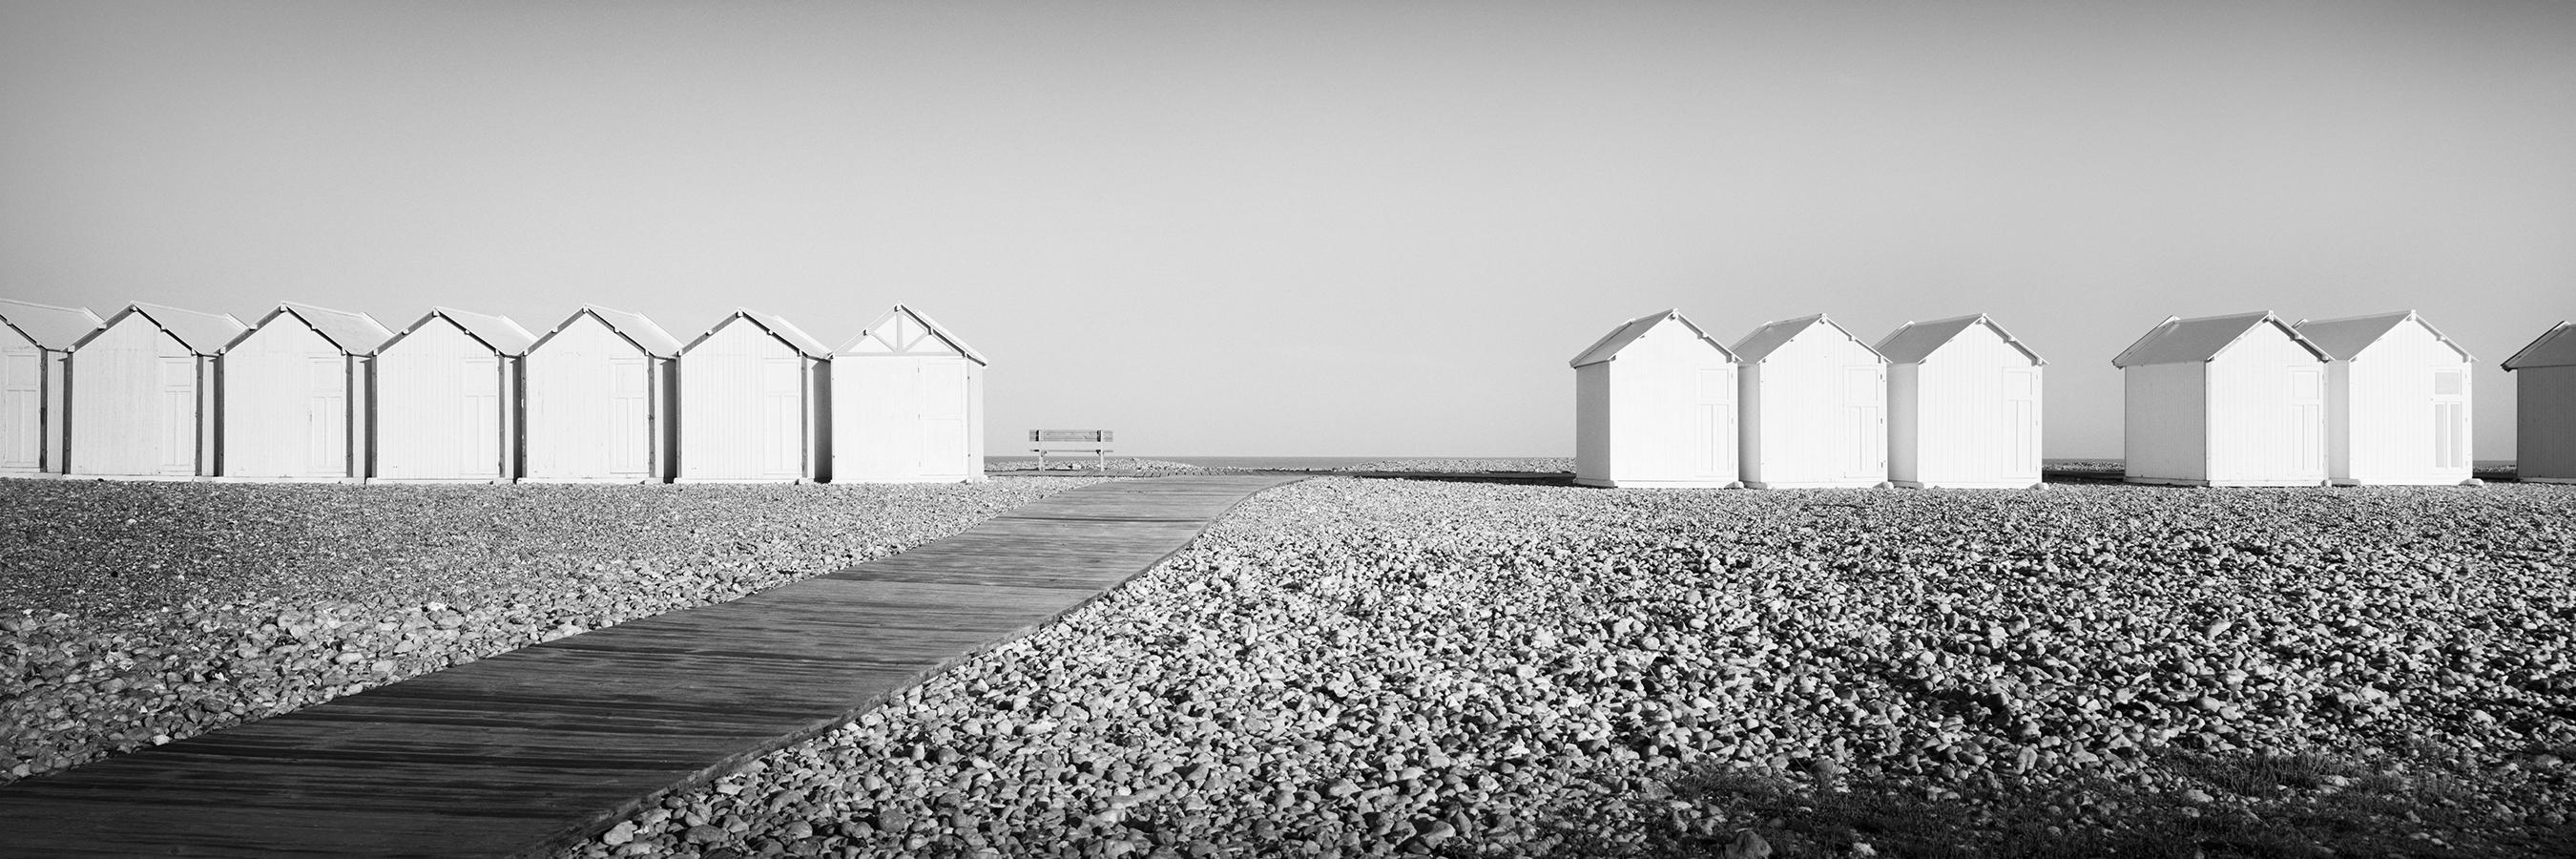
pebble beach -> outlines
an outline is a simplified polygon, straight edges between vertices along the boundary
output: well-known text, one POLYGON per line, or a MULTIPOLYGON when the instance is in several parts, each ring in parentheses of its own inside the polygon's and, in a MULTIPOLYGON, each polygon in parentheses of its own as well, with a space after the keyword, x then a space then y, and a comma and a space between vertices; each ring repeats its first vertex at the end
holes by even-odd
POLYGON ((2033 491, 1632 491, 1322 477, 1257 495, 1176 557, 1054 625, 969 660, 885 707, 710 784, 666 793, 564 856, 1278 856, 2555 855, 2569 843, 2576 714, 2576 489, 2540 486, 2222 491, 2064 484, 2033 491))

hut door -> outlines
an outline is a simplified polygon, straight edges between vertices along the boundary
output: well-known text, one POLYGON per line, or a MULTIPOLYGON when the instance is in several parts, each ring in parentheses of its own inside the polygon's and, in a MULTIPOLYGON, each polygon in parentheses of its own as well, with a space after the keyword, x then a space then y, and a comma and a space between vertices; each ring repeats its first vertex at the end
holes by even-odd
POLYGON ((1735 471, 1735 411, 1733 400, 1736 386, 1733 372, 1724 369, 1704 368, 1697 371, 1696 424, 1693 451, 1697 473, 1702 476, 1732 476, 1735 471))
POLYGON ((968 385, 966 367, 954 364, 926 364, 919 369, 922 398, 919 442, 916 448, 922 460, 917 465, 918 473, 926 475, 955 475, 963 472, 968 440, 966 436, 968 385))
POLYGON ((2290 392, 2288 402, 2289 417, 2288 461, 2282 465, 2295 471, 2281 477, 2294 477, 2321 473, 2324 469, 2324 440, 2323 370, 2315 368, 2300 367, 2289 370, 2290 392))
POLYGON ((648 368, 644 358, 615 358, 610 361, 610 400, 611 428, 609 472, 616 475, 643 475, 649 471, 651 423, 648 368))
POLYGON ((312 357, 308 363, 308 456, 307 471, 316 476, 342 476, 348 474, 346 455, 347 421, 344 358, 335 357, 312 357))
POLYGON ((1991 473, 2001 475, 2019 475, 2033 473, 2039 458, 2038 443, 2040 416, 2038 405, 2038 374, 2036 370, 2014 368, 2003 370, 2001 408, 2001 444, 1997 452, 2006 458, 1991 473))
POLYGON ((1880 394, 1883 390, 1883 369, 1873 366, 1846 367, 1844 375, 1844 400, 1847 425, 1845 443, 1847 449, 1845 476, 1856 477, 1885 473, 1885 444, 1886 434, 1880 394))
POLYGON ((499 448, 501 431, 499 385, 500 364, 498 357, 471 357, 461 359, 461 399, 457 477, 494 477, 499 475, 499 448))
POLYGON ((2466 371, 2457 369, 2440 369, 2433 372, 2432 386, 2433 434, 2432 465, 2438 469, 2463 469, 2469 467, 2470 438, 2466 371))
POLYGON ((41 376, 43 353, 32 349, 23 350, 13 349, 0 353, 0 431, 6 446, 0 446, 0 468, 33 470, 41 466, 42 406, 41 376))
POLYGON ((194 357, 163 357, 159 359, 161 422, 160 471, 165 474, 194 474, 198 433, 197 399, 195 381, 196 370, 194 357))
POLYGON ((801 471, 803 404, 800 358, 767 358, 761 365, 762 393, 758 443, 761 457, 760 464, 764 476, 797 476, 801 471))

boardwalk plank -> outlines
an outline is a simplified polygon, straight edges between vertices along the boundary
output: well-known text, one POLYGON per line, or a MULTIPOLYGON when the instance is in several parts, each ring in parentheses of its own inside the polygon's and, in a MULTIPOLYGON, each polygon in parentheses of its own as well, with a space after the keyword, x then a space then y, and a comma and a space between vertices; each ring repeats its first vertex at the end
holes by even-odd
POLYGON ((715 777, 752 758, 831 728, 951 663, 1059 616, 1176 551, 1241 498, 1295 478, 1212 476, 1121 481, 1081 487, 1006 513, 965 532, 907 552, 721 604, 665 614, 513 651, 276 717, 0 787, 0 855, 457 856, 543 853, 604 828, 653 791, 715 777))

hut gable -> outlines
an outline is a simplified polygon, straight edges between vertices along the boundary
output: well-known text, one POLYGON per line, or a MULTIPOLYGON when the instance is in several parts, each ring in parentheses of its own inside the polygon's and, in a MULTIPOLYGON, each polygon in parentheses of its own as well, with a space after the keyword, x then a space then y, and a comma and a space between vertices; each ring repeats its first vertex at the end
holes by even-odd
POLYGON ((951 355, 968 359, 979 365, 990 365, 985 357, 925 315, 898 303, 884 315, 871 323, 835 354, 852 355, 951 355))
POLYGON ((738 308, 681 348, 682 352, 692 351, 738 321, 748 323, 767 336, 784 344, 806 358, 814 360, 827 360, 833 352, 829 347, 780 316, 738 308))
POLYGON ((2576 322, 2562 321, 2504 361, 2501 368, 2510 371, 2532 368, 2576 366, 2576 322))
POLYGON ((1757 329, 1742 340, 1731 350, 1740 361, 1749 364, 1758 363, 1769 359, 1771 355, 1814 328, 1825 328, 1857 345, 1875 357, 1885 360, 1872 346, 1821 314, 1767 323, 1757 329))
POLYGON ((2046 360, 1984 314, 1973 315, 1923 322, 1908 322, 1882 340, 1873 348, 1892 364, 1919 364, 1972 328, 1982 326, 1990 330, 2005 343, 2027 357, 2033 366, 2045 366, 2046 360))
MULTIPOLYGON (((253 333, 267 328, 283 317, 316 333, 342 354, 350 356, 364 356, 374 352, 395 335, 367 313, 334 310, 290 302, 279 305, 250 326, 253 333)), ((240 338, 246 341, 250 335, 240 338)))
POLYGON ((2463 347, 2443 334, 2412 310, 2324 320, 2302 320, 2291 327, 2326 355, 2328 360, 2352 361, 2384 340, 2401 326, 2411 323, 2418 326, 2457 355, 2460 361, 2473 361, 2474 357, 2463 347))
POLYGON ((1570 366, 1578 368, 1615 359, 1621 351, 1645 337, 1653 329, 1668 322, 1676 324, 1687 330, 1690 336, 1706 342, 1733 362, 1737 354, 1673 309, 1663 311, 1629 320, 1616 328, 1569 361, 1570 366))
POLYGON ((2112 360, 2117 368, 2212 361, 2249 334, 2265 325, 2271 326, 2322 361, 2332 357, 2273 313, 2264 312, 2193 318, 2168 317, 2112 360))
POLYGON ((683 345, 660 326, 641 314, 586 304, 527 348, 533 352, 587 315, 645 355, 665 359, 677 357, 683 345))
POLYGON ((88 309, 59 307, 4 299, 0 299, 0 325, 14 331, 37 348, 56 351, 66 351, 86 336, 104 326, 104 320, 88 309))
POLYGON ((376 351, 382 353, 415 336, 434 322, 451 326, 497 356, 514 357, 524 354, 536 341, 536 337, 517 323, 505 317, 475 313, 440 307, 434 309, 384 342, 376 351))
POLYGON ((248 327, 230 314, 210 314, 153 304, 134 303, 109 318, 98 328, 75 342, 75 349, 99 337, 129 317, 139 317, 166 335, 189 353, 203 357, 212 357, 248 331, 248 327))

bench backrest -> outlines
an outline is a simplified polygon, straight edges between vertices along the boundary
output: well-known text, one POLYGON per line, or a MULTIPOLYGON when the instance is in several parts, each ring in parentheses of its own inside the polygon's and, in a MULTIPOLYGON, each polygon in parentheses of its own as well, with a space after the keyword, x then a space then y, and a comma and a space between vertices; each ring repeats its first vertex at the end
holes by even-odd
POLYGON ((1113 441, 1114 431, 1104 430, 1031 430, 1029 441, 1043 443, 1108 443, 1113 441))

